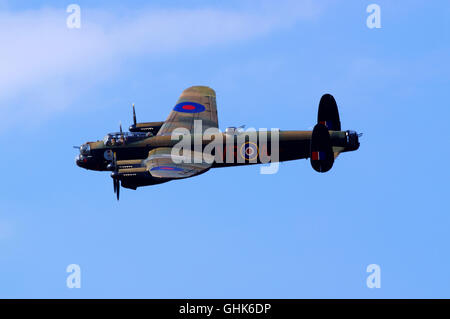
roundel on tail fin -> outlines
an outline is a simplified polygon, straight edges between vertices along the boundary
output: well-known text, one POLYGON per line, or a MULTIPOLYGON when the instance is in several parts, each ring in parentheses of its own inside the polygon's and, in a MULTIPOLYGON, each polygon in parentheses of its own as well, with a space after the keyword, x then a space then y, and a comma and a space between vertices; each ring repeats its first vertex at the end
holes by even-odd
POLYGON ((318 118, 317 122, 326 126, 328 130, 339 131, 341 130, 341 124, 337 104, 333 96, 329 94, 324 94, 321 98, 319 105, 318 114, 318 118))

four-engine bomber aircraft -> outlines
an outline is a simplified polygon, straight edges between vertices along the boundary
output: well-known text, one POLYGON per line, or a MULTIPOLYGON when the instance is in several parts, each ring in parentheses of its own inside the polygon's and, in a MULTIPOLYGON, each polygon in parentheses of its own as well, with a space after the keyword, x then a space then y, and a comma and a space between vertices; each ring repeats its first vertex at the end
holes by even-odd
POLYGON ((158 184, 177 179, 192 177, 206 172, 211 168, 293 160, 309 158, 313 169, 319 172, 325 172, 331 169, 335 159, 340 153, 357 150, 359 146, 359 135, 353 131, 341 131, 341 125, 337 106, 334 97, 328 94, 323 95, 319 104, 317 123, 312 131, 277 131, 276 135, 271 131, 256 131, 256 140, 243 139, 239 138, 241 134, 247 134, 238 128, 227 128, 225 132, 218 131, 218 122, 215 93, 213 89, 203 86, 193 86, 183 91, 175 106, 165 122, 153 122, 137 123, 133 104, 133 116, 134 124, 130 126, 129 132, 121 132, 107 134, 103 140, 95 142, 87 142, 79 147, 80 154, 76 158, 76 164, 82 168, 101 171, 112 171, 114 190, 119 200, 120 186, 132 189, 143 186, 158 184), (193 142, 201 146, 180 155, 182 162, 174 160, 172 149, 181 139, 172 139, 172 133, 178 128, 190 133, 193 142), (224 142, 211 153, 213 159, 206 160, 202 153, 215 138, 202 133, 212 128, 216 130, 224 142), (271 155, 274 138, 277 138, 278 156, 265 161, 261 159, 271 155), (201 130, 194 128, 201 121, 201 130), (183 157, 192 159, 183 161, 183 157), (264 134, 265 138, 260 137, 264 134))

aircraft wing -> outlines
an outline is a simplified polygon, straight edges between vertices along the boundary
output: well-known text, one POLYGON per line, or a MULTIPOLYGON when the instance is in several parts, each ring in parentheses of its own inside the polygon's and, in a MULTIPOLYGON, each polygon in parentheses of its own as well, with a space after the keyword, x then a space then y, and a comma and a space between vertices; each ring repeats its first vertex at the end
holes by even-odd
POLYGON ((193 86, 183 91, 172 111, 160 129, 157 135, 171 135, 176 128, 187 128, 192 134, 194 131, 194 120, 202 120, 202 133, 208 128, 213 127, 218 128, 218 122, 215 91, 209 87, 203 86, 193 86))
POLYGON ((180 179, 190 177, 204 173, 213 165, 204 161, 202 153, 191 151, 182 153, 184 155, 171 155, 172 148, 164 147, 160 147, 149 152, 149 156, 144 162, 148 170, 153 177, 160 178, 180 179), (184 160, 185 162, 180 163, 176 160, 184 160))

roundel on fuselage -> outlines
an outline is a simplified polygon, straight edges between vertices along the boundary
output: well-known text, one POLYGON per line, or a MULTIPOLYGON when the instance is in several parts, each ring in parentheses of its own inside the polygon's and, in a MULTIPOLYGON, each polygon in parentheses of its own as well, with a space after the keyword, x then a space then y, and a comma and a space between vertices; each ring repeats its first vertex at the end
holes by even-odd
POLYGON ((243 159, 248 160, 253 160, 257 158, 259 152, 258 147, 255 143, 251 142, 247 142, 241 146, 240 150, 240 154, 243 159))
POLYGON ((113 151, 109 149, 110 150, 106 150, 104 153, 104 156, 105 160, 112 161, 113 157, 113 151))

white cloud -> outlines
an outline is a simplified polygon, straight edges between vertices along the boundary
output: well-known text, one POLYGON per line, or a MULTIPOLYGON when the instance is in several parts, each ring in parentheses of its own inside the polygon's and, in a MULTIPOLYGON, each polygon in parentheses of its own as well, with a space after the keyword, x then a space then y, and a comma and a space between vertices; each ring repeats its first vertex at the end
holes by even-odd
POLYGON ((2 44, 0 52, 0 115, 7 118, 21 113, 25 115, 31 113, 35 116, 50 114, 71 104, 73 88, 81 89, 92 86, 96 83, 115 74, 115 69, 125 59, 141 55, 156 54, 166 52, 176 52, 181 49, 193 50, 216 45, 225 45, 263 35, 275 30, 288 26, 300 19, 307 19, 317 15, 317 8, 309 1, 294 1, 290 2, 263 5, 258 9, 239 11, 208 9, 174 10, 153 9, 149 8, 137 11, 121 12, 109 12, 81 7, 82 29, 67 29, 66 22, 67 14, 65 8, 57 9, 51 8, 22 12, 0 12, 0 40, 2 44), (33 101, 32 105, 19 109, 14 106, 14 102, 19 100, 29 102, 33 101))

